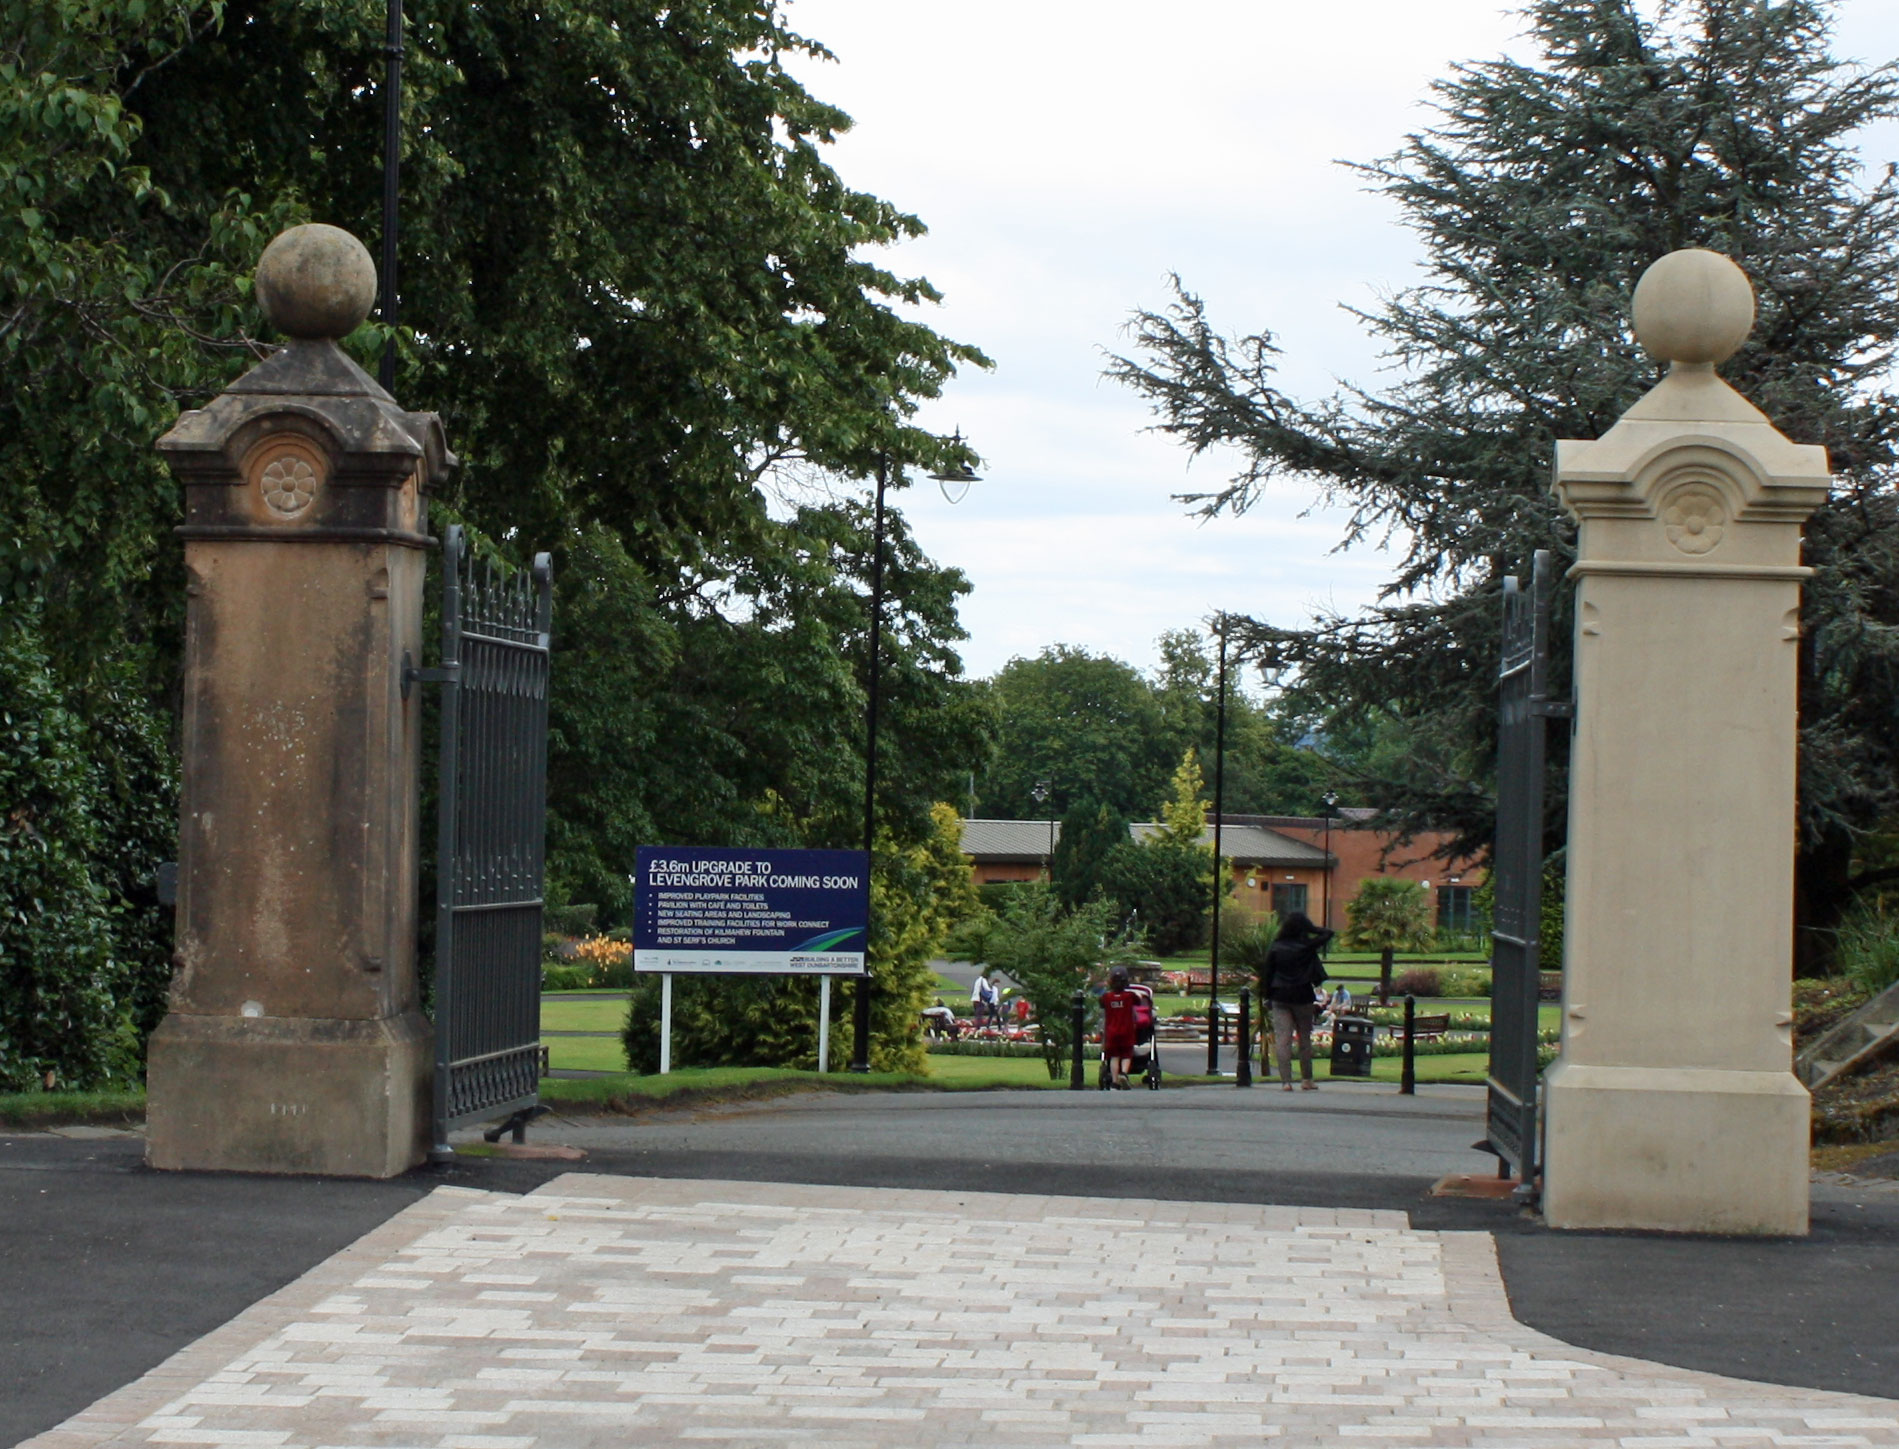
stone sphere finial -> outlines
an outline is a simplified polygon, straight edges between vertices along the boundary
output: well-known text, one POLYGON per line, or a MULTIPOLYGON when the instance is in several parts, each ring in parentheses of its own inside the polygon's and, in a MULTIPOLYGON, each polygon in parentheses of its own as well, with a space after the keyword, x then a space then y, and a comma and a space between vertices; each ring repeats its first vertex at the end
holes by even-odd
POLYGON ((1754 294, 1745 273, 1731 259, 1715 251, 1696 248, 1673 251, 1654 262, 1644 272, 1635 289, 1632 308, 1635 336, 1646 352, 1658 360, 1692 365, 1720 363, 1739 349, 1751 330, 1755 319, 1754 294))
POLYGON ((280 331, 298 339, 341 339, 366 319, 376 300, 377 278, 375 267, 364 245, 348 231, 318 223, 295 226, 277 235, 264 250, 255 272, 255 294, 266 319, 280 331))

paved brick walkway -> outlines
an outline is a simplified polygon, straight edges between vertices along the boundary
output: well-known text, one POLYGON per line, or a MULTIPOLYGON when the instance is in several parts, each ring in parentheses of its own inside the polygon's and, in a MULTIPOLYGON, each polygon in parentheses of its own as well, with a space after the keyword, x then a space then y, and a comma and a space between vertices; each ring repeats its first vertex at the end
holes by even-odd
POLYGON ((1413 1232, 1400 1213, 604 1177, 572 1174, 524 1197, 443 1188, 137 1382, 29 1444, 34 1449, 143 1444, 384 1449, 520 1449, 695 1442, 849 1445, 1171 1444, 1625 1446, 1899 1445, 1899 1402, 1754 1384, 1572 1349, 1511 1319, 1487 1234, 1413 1232))

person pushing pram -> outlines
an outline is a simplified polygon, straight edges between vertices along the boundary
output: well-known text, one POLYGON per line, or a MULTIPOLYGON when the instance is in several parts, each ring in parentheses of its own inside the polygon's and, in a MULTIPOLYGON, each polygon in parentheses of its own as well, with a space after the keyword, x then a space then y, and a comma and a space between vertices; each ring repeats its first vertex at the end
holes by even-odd
POLYGON ((1132 983, 1126 966, 1112 967, 1107 988, 1101 998, 1103 1013, 1102 1059, 1099 1087, 1125 1090, 1131 1088, 1130 1075, 1141 1075, 1151 1090, 1161 1086, 1161 1073, 1155 1041, 1157 1014, 1151 989, 1144 985, 1132 983))

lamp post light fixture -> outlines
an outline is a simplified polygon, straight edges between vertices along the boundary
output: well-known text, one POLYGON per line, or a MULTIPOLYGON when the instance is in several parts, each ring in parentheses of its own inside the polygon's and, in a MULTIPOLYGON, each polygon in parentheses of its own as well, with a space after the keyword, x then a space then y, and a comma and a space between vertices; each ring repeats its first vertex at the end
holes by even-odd
MULTIPOLYGON (((1047 820, 1048 828, 1048 846, 1045 858, 1045 875, 1052 885, 1052 861, 1055 844, 1055 823, 1053 815, 1049 815, 1047 820)), ((1049 781, 1044 779, 1036 782, 1031 790, 1031 796, 1035 801, 1038 809, 1044 810, 1051 794, 1051 786, 1049 781)))
MULTIPOLYGON (((886 491, 891 476, 888 452, 878 454, 874 510, 866 721, 866 769, 863 817, 863 845, 868 867, 874 846, 881 666, 886 491)), ((858 978, 853 1001, 853 1051, 847 1070, 853 1073, 869 1073, 870 1003, 871 978, 867 937, 865 972, 858 978)), ((953 504, 961 499, 978 476, 967 463, 928 476, 939 483, 946 499, 953 504)), ((958 428, 952 439, 960 448, 963 440, 958 428)))

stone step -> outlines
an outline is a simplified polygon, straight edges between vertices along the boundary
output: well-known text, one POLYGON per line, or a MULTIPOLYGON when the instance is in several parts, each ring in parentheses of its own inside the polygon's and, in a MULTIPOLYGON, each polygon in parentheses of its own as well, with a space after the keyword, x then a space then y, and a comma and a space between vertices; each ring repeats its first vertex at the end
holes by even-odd
POLYGON ((1795 1062, 1795 1073, 1810 1090, 1815 1090, 1832 1080, 1899 1047, 1899 983, 1871 999, 1798 1055, 1795 1062))

